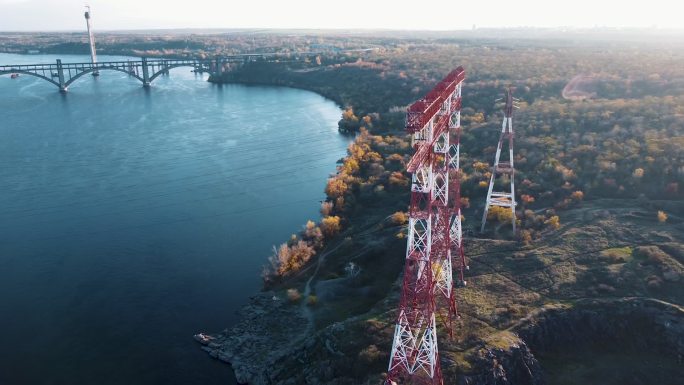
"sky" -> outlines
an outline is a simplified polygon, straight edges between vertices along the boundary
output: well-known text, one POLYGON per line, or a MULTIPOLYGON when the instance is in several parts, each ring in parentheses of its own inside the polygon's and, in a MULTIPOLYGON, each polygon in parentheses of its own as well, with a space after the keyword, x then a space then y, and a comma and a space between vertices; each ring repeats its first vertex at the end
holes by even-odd
POLYGON ((93 22, 96 29, 105 30, 189 28, 270 28, 443 30, 470 29, 474 27, 638 27, 683 28, 677 0, 651 0, 638 2, 634 0, 471 0, 467 1, 425 0, 240 0, 196 0, 188 1, 166 0, 0 0, 0 31, 41 31, 82 30, 84 26, 84 4, 88 1, 92 8, 93 22))

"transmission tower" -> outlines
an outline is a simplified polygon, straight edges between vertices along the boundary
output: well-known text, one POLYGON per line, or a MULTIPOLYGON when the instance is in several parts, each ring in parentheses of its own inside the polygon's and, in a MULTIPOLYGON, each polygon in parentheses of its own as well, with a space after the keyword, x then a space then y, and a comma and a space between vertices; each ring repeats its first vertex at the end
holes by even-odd
POLYGON ((491 169, 491 176, 487 196, 485 208, 482 220, 481 232, 484 232, 486 222, 489 209, 492 206, 510 208, 512 213, 512 226, 514 235, 516 230, 516 214, 515 210, 516 206, 515 196, 514 179, 515 173, 513 152, 514 134, 512 119, 514 108, 518 108, 517 104, 518 99, 513 98, 513 89, 509 86, 506 90, 505 96, 504 113, 502 128, 496 152, 494 165, 491 169), (506 176, 504 183, 510 183, 510 193, 506 192, 493 192, 494 186, 499 176, 506 176), (508 140, 508 150, 509 158, 508 162, 504 162, 500 161, 503 144, 506 139, 508 140))
MULTIPOLYGON (((97 58, 95 44, 94 35, 92 30, 91 21, 90 10, 90 6, 86 5, 86 11, 84 15, 86 20, 87 29, 89 40, 90 51, 91 57, 91 61, 94 68, 97 63, 97 58)), ((99 76, 99 71, 95 69, 92 73, 93 76, 99 76)))
POLYGON ((412 174, 411 197, 409 216, 407 248, 399 312, 396 323, 389 363, 387 384, 405 383, 439 385, 443 384, 437 344, 437 317, 446 313, 447 327, 451 326, 451 317, 456 315, 456 309, 453 288, 452 255, 458 256, 457 265, 460 269, 459 282, 463 282, 463 272, 465 261, 461 241, 460 210, 460 180, 459 173, 461 86, 465 76, 464 68, 460 67, 453 71, 423 98, 410 106, 407 111, 407 130, 412 136, 412 142, 415 152, 407 167, 407 171, 412 174))

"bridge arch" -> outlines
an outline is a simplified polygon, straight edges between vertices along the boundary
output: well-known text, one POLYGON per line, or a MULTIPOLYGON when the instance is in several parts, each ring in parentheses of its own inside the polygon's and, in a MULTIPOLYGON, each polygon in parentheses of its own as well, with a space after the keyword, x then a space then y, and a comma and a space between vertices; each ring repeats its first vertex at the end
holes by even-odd
POLYGON ((199 63, 179 63, 177 64, 172 64, 164 67, 158 71, 153 74, 149 79, 150 84, 154 79, 173 68, 186 67, 190 67, 196 69, 199 67, 199 63))
POLYGON ((33 72, 22 70, 20 70, 16 69, 18 70, 0 71, 0 75, 11 74, 15 73, 28 75, 31 76, 37 77, 47 81, 55 85, 59 88, 60 86, 59 82, 57 82, 52 79, 42 75, 33 72))
MULTIPOLYGON (((84 75, 97 71, 107 70, 111 70, 121 72, 126 74, 137 79, 143 83, 144 83, 144 79, 135 74, 123 69, 114 67, 98 67, 94 68, 87 69, 77 74, 71 78, 65 83, 65 87, 68 87, 78 79, 84 75)), ((60 85, 57 83, 58 87, 60 85)))
POLYGON ((149 60, 143 57, 140 61, 121 61, 92 64, 88 63, 63 63, 58 59, 56 64, 43 64, 8 66, 0 66, 0 75, 6 74, 19 73, 40 78, 53 84, 59 88, 61 92, 66 92, 68 87, 86 74, 107 70, 119 71, 137 79, 146 87, 156 78, 174 68, 183 67, 189 67, 202 72, 213 72, 220 69, 224 60, 218 58, 214 59, 163 59, 149 60), (55 78, 58 73, 59 79, 55 78))

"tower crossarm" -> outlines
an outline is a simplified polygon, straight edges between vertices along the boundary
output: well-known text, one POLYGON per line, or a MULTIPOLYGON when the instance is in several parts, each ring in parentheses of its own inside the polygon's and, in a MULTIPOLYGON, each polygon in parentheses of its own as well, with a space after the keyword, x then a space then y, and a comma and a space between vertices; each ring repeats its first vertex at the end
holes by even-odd
POLYGON ((493 172, 505 174, 510 174, 514 173, 514 169, 510 162, 499 162, 494 168, 493 172))
POLYGON ((458 84, 462 82, 465 78, 465 72, 462 67, 458 67, 450 73, 439 83, 422 99, 417 101, 407 108, 407 112, 406 127, 408 132, 412 134, 424 128, 429 122, 439 111, 442 107, 447 97, 452 94, 458 84))
POLYGON ((445 132, 448 132, 451 126, 451 112, 460 110, 461 104, 461 96, 457 89, 465 77, 465 71, 461 66, 451 72, 424 97, 407 108, 406 128, 409 133, 414 135, 415 147, 416 152, 407 165, 407 171, 413 173, 425 162, 435 146, 445 132))

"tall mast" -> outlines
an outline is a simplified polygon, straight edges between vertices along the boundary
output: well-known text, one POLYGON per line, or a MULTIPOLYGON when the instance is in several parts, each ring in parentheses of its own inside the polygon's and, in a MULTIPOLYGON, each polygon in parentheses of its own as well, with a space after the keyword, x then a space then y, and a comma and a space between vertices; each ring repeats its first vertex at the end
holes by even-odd
MULTIPOLYGON (((97 57, 96 52, 94 35, 92 30, 90 10, 90 6, 86 5, 87 10, 84 15, 86 20, 87 29, 89 40, 90 51, 91 57, 91 62, 94 68, 97 66, 97 57)), ((96 70, 92 72, 92 76, 98 76, 100 71, 96 70)))
POLYGON ((444 385, 438 352, 436 314, 445 314, 447 330, 451 336, 451 316, 457 314, 453 289, 452 258, 456 259, 456 265, 459 270, 458 283, 464 285, 463 270, 466 266, 461 244, 459 155, 460 133, 461 86, 465 76, 464 68, 460 67, 453 71, 422 99, 411 105, 407 111, 407 130, 412 136, 412 141, 415 152, 407 166, 407 171, 412 174, 407 247, 402 290, 390 356, 386 385, 444 385), (450 178, 455 173, 456 179, 450 178))

